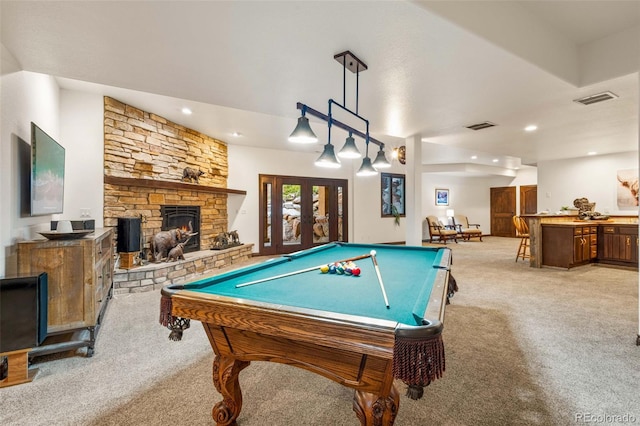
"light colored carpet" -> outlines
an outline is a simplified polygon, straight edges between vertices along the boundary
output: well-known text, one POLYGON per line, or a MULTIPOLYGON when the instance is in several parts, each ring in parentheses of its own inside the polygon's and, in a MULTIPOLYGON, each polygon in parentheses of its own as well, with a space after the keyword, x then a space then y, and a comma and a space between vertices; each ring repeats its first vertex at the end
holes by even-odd
MULTIPOLYGON (((514 262, 518 239, 489 237, 484 240, 446 245, 453 250, 453 273, 461 288, 447 308, 445 322, 446 371, 444 377, 425 389, 425 398, 414 402, 402 395, 396 425, 570 425, 603 419, 605 424, 640 424, 640 348, 635 343, 638 327, 638 272, 586 265, 569 271, 549 268, 533 269, 521 261, 514 262)), ((33 383, 0 389, 0 425, 212 425, 211 407, 220 399, 211 380, 212 351, 201 326, 194 322, 180 343, 167 340, 168 331, 158 324, 159 291, 114 297, 108 308, 93 357, 52 355, 35 360, 40 373, 33 383)), ((244 405, 237 423, 242 426, 287 425, 358 425, 358 421, 351 408, 353 391, 307 371, 284 365, 256 361, 240 374, 244 405)), ((403 395, 405 385, 397 384, 403 395)))

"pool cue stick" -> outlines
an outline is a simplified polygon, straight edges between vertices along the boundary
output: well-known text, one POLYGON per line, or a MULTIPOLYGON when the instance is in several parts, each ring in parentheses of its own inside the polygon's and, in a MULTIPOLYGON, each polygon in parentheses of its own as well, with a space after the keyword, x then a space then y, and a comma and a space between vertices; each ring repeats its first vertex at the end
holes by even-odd
MULTIPOLYGON (((235 288, 239 288, 248 286, 260 283, 285 277, 308 272, 319 269, 323 266, 328 264, 325 263, 320 265, 286 273, 249 282, 236 285, 235 288)), ((366 254, 338 261, 333 263, 351 262, 369 257, 371 257, 371 254, 366 254)))
POLYGON ((371 258, 373 262, 377 276, 380 287, 384 298, 387 309, 391 309, 390 308, 388 300, 383 282, 377 261, 376 256, 375 257, 376 253, 373 249, 370 254, 371 254, 371 258))

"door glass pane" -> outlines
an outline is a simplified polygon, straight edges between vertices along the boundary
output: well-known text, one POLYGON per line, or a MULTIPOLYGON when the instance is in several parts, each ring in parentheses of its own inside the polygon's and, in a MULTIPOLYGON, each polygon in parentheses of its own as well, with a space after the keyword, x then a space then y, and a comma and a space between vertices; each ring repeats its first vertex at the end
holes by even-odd
POLYGON ((300 244, 301 240, 301 222, 300 218, 301 214, 301 185, 283 184, 282 187, 282 198, 283 236, 282 240, 284 245, 300 244))
POLYGON ((271 247, 272 243, 272 236, 271 220, 272 192, 272 187, 270 183, 266 183, 268 184, 263 185, 263 195, 265 202, 265 211, 263 211, 264 219, 264 226, 265 228, 263 233, 264 237, 263 243, 264 247, 271 247))
POLYGON ((343 189, 340 185, 337 188, 337 210, 338 214, 337 227, 338 241, 345 241, 343 235, 343 189))
POLYGON ((330 188, 325 186, 312 186, 313 195, 313 243, 325 243, 330 241, 329 230, 329 198, 330 188))

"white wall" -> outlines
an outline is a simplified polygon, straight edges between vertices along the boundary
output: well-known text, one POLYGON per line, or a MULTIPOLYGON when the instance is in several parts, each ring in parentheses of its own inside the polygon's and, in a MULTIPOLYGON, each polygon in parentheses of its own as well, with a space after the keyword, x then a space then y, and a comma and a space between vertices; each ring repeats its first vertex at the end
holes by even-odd
MULTIPOLYGON (((342 160, 342 167, 338 169, 325 169, 314 166, 318 153, 293 152, 229 145, 228 150, 229 173, 228 188, 246 190, 246 196, 229 194, 228 200, 229 228, 238 230, 242 242, 256 244, 253 251, 257 251, 259 232, 259 184, 258 175, 263 174, 309 177, 348 179, 349 203, 349 240, 365 243, 392 242, 404 241, 404 221, 401 217, 401 226, 395 226, 393 218, 380 218, 381 203, 380 184, 380 176, 358 177, 354 175, 362 160, 342 160)), ((387 170, 392 173, 404 173, 398 164, 387 170)))
POLYGON ((445 218, 447 209, 453 209, 456 214, 466 215, 471 223, 478 223, 483 232, 488 234, 490 226, 489 208, 490 194, 490 178, 480 177, 475 178, 451 176, 441 174, 423 173, 422 178, 423 193, 422 202, 422 210, 424 219, 430 215, 445 218), (449 189, 449 206, 435 206, 435 193, 435 189, 449 189))
MULTIPOLYGON (((1 100, 0 146, 1 150, 0 166, 0 213, 0 276, 16 274, 17 263, 15 249, 15 241, 36 237, 36 231, 48 230, 50 219, 57 219, 58 215, 50 215, 33 217, 21 216, 20 205, 21 192, 30 190, 20 186, 20 173, 30 172, 19 168, 18 145, 31 142, 30 129, 32 121, 67 149, 65 141, 60 138, 59 125, 59 89, 54 79, 50 76, 28 72, 20 71, 14 59, 6 49, 2 46, 2 70, 0 88, 2 93, 1 100)), ((68 169, 68 161, 65 173, 68 169)))
POLYGON ((60 95, 60 134, 66 148, 66 171, 64 212, 61 218, 71 220, 94 219, 96 227, 103 227, 104 183, 103 173, 104 168, 103 117, 103 97, 97 94, 65 90, 61 90, 60 95), (81 210, 89 210, 88 216, 83 216, 81 210))
MULTIPOLYGON (((490 213, 490 187, 500 187, 528 185, 537 185, 537 168, 529 167, 518 171, 516 177, 493 176, 489 177, 464 177, 433 173, 422 173, 423 194, 422 199, 422 206, 423 218, 430 215, 445 218, 447 209, 453 209, 455 213, 467 216, 471 223, 478 223, 484 234, 489 234, 491 230, 490 213), (435 206, 435 193, 435 189, 449 189, 449 206, 435 206)), ((423 238, 428 238, 428 227, 424 227, 423 232, 423 238)))
POLYGON ((538 210, 547 209, 551 212, 555 212, 563 206, 573 207, 573 199, 585 197, 596 204, 596 211, 604 214, 619 215, 638 215, 637 209, 627 210, 620 210, 617 206, 617 170, 638 169, 638 151, 633 152, 553 161, 538 162, 538 210))

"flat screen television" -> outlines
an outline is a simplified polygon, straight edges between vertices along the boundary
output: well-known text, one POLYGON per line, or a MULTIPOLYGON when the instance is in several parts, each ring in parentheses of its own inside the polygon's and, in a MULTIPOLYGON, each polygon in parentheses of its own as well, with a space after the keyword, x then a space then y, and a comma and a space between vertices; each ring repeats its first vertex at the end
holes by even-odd
POLYGON ((65 161, 65 149, 32 121, 31 126, 31 189, 30 212, 31 216, 63 213, 65 161))

